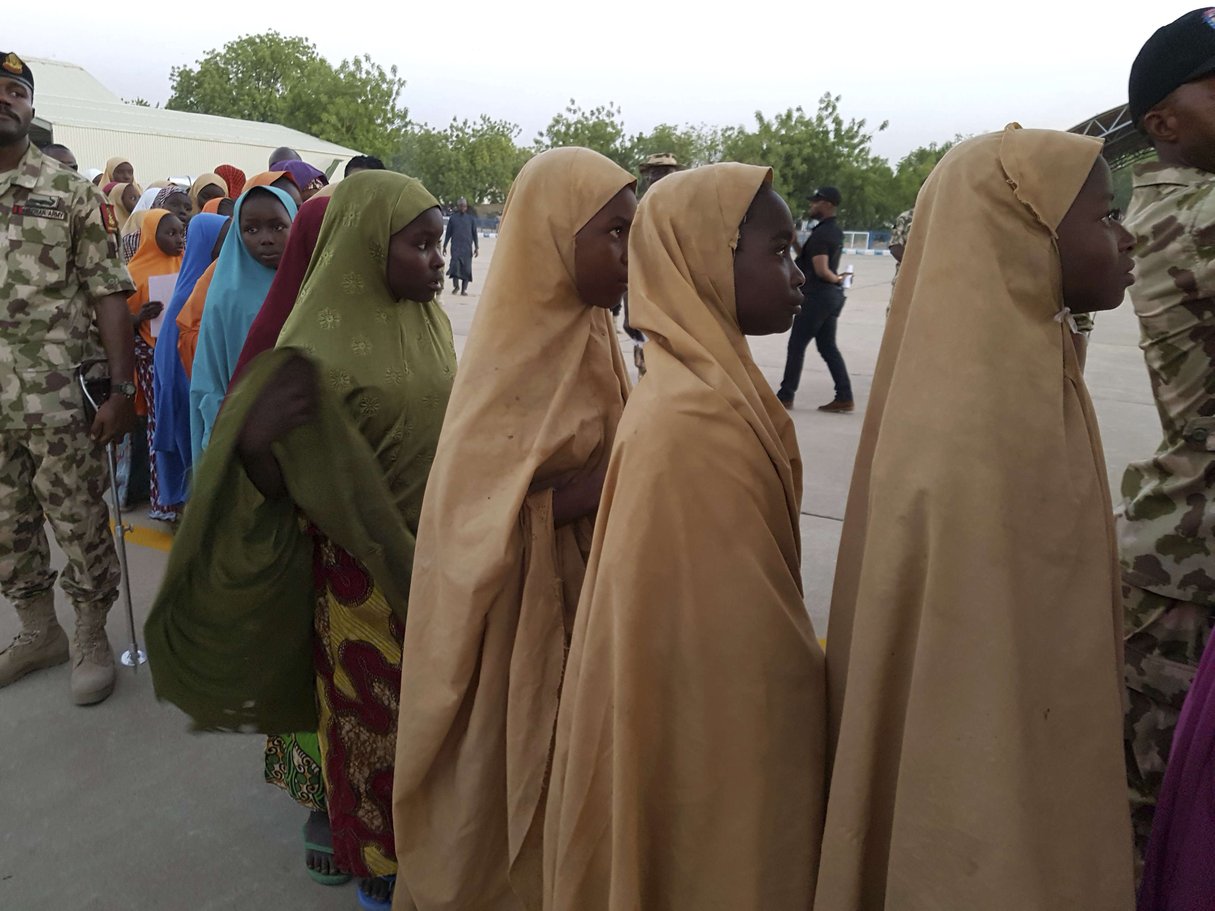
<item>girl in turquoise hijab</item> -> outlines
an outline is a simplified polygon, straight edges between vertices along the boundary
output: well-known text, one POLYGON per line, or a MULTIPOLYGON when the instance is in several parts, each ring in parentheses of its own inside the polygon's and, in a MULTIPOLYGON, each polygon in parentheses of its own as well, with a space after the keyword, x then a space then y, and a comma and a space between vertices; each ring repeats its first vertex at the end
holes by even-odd
POLYGON ((190 426, 193 461, 197 462, 210 437, 211 431, 250 327, 268 292, 286 244, 298 208, 289 195, 274 187, 253 187, 236 201, 233 216, 233 227, 224 242, 207 296, 190 383, 190 426))

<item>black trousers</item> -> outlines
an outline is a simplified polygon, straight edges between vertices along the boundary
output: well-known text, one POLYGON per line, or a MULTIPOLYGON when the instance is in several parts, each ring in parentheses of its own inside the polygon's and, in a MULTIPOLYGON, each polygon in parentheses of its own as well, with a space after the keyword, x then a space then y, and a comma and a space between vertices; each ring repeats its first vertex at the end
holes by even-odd
POLYGON ((803 368, 806 349, 811 340, 815 341, 817 349, 829 369, 835 388, 835 400, 852 401, 852 391, 845 363, 836 344, 837 323, 845 302, 843 289, 828 286, 816 289, 804 298, 802 309, 795 319, 789 339, 786 365, 779 393, 779 397, 791 399, 798 389, 803 368))

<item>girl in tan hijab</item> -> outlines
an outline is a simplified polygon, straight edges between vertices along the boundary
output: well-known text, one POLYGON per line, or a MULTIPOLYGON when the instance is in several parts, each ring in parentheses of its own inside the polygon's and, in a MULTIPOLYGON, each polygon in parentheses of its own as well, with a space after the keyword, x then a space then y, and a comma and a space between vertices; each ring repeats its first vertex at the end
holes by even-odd
POLYGON ((788 207, 772 189, 770 169, 724 163, 668 176, 646 192, 630 243, 630 321, 647 336, 647 375, 625 410, 611 456, 566 671, 544 835, 546 909, 553 911, 807 911, 811 906, 822 822, 826 711, 823 656, 804 605, 799 526, 802 469, 793 423, 753 360, 745 336, 786 332, 801 304, 804 277, 791 260, 794 226, 788 207))
POLYGON ((134 170, 129 158, 118 156, 109 159, 106 163, 100 183, 102 187, 112 182, 125 183, 134 183, 134 170))
POLYGON ((224 198, 227 194, 227 185, 223 178, 214 173, 204 173, 193 182, 189 190, 189 194, 196 212, 201 212, 206 203, 214 199, 224 198))
POLYGON ((1122 745, 1121 610, 1110 497, 1097 425, 1076 357, 1070 314, 1117 307, 1130 280, 1132 238, 1118 223, 1099 141, 1013 126, 960 144, 943 159, 921 191, 875 375, 843 528, 827 644, 834 758, 815 911, 1129 911, 1133 906, 1131 839, 1122 745))
POLYGON ((629 385, 610 313, 627 288, 627 237, 635 208, 634 177, 607 159, 587 149, 567 148, 542 153, 525 166, 511 189, 487 282, 462 358, 421 513, 404 652, 393 805, 399 872, 394 908, 429 911, 539 911, 544 797, 566 647, 579 594, 606 464, 629 385))

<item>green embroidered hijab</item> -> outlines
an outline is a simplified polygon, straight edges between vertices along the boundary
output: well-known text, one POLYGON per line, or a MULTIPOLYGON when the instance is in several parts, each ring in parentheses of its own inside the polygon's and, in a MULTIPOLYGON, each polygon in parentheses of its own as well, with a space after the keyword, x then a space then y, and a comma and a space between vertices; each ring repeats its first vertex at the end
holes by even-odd
POLYGON ((209 447, 195 471, 193 496, 176 539, 165 578, 145 629, 157 696, 181 707, 199 728, 287 733, 315 728, 312 543, 300 526, 299 512, 367 568, 399 617, 405 618, 418 517, 456 366, 450 325, 438 302, 396 301, 386 281, 389 239, 437 201, 416 180, 388 172, 368 172, 343 180, 332 196, 299 296, 274 350, 260 355, 225 400, 209 447), (246 477, 237 452, 238 433, 254 401, 290 356, 290 348, 308 354, 321 374, 318 420, 295 430, 273 446, 290 496, 267 502, 246 477))
POLYGON ((418 180, 385 170, 356 173, 339 184, 328 207, 314 253, 294 307, 280 335, 277 346, 300 348, 320 364, 322 386, 341 398, 354 423, 375 452, 409 527, 416 530, 427 471, 417 471, 419 461, 429 471, 456 368, 451 326, 438 302, 397 301, 388 285, 386 269, 389 238, 438 202, 418 180))

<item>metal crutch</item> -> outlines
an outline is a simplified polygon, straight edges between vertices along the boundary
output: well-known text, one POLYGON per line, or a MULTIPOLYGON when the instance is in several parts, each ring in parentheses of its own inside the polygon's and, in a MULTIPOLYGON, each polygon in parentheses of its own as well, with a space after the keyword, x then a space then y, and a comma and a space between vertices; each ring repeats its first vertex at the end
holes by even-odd
MULTIPOLYGON (((115 516, 115 535, 120 567, 122 593, 124 598, 129 628, 130 645, 122 654, 120 660, 122 664, 132 668, 134 673, 138 673, 138 665, 146 662, 146 655, 139 647, 130 586, 128 561, 125 543, 126 533, 132 529, 125 524, 122 514, 117 475, 117 441, 112 440, 106 445, 111 491, 115 516)), ((76 370, 77 381, 83 393, 88 418, 91 422, 101 404, 110 396, 110 377, 90 373, 100 367, 108 367, 108 362, 103 360, 90 360, 82 363, 76 370)))

